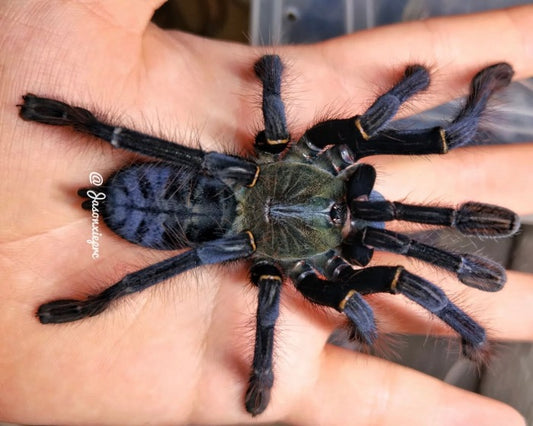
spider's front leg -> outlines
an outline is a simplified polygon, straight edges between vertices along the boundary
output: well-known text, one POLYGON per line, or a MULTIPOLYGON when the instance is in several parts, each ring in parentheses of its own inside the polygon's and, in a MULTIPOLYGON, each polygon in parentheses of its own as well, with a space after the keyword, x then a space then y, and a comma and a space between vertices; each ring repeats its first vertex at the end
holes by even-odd
POLYGON ((274 381, 274 376, 272 368, 275 324, 279 314, 279 308, 281 289, 283 277, 278 267, 268 261, 258 261, 251 267, 251 280, 259 289, 256 322, 256 332, 252 370, 250 375, 248 388, 245 397, 245 409, 254 416, 262 413, 266 408, 269 402, 271 389, 274 381))
POLYGON ((486 291, 496 291, 502 288, 506 280, 505 270, 498 264, 488 259, 476 255, 450 252, 418 242, 406 235, 382 229, 385 221, 399 220, 425 224, 453 227, 465 235, 484 237, 507 237, 517 232, 520 223, 519 217, 511 210, 498 206, 475 202, 466 202, 458 208, 413 205, 390 201, 372 196, 376 173, 372 166, 365 164, 358 164, 353 174, 348 181, 347 192, 351 217, 350 232, 343 245, 342 252, 345 259, 354 264, 366 266, 372 257, 374 249, 392 252, 419 259, 455 273, 460 281, 467 285, 486 291))
POLYGON ((463 107, 452 121, 444 125, 426 129, 402 131, 385 129, 387 123, 393 118, 402 102, 428 85, 429 79, 427 71, 421 66, 408 67, 403 77, 390 91, 379 97, 364 114, 346 119, 329 120, 319 123, 308 130, 297 144, 304 146, 311 153, 316 152, 332 144, 345 144, 352 150, 357 159, 371 155, 390 154, 409 155, 442 154, 453 148, 469 144, 477 131, 479 120, 492 94, 510 83, 514 72, 508 63, 499 63, 481 70, 472 81, 469 94, 463 107))
POLYGON ((324 272, 328 279, 321 279, 309 264, 303 263, 296 268, 291 276, 298 290, 308 299, 319 304, 332 307, 346 314, 350 320, 354 330, 352 336, 365 343, 371 343, 376 333, 371 308, 366 306, 362 309, 360 304, 355 311, 351 312, 351 302, 361 300, 361 295, 380 293, 402 294, 438 317, 452 328, 461 336, 464 355, 474 361, 479 362, 485 358, 486 346, 486 335, 484 329, 459 308, 449 300, 442 290, 428 281, 406 270, 401 266, 381 266, 369 267, 355 270, 346 262, 333 254, 324 272))

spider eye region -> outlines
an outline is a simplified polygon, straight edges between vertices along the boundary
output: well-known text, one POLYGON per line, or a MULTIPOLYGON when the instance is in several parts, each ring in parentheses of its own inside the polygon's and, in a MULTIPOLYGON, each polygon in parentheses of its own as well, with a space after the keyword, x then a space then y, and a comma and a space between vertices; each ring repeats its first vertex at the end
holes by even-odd
POLYGON ((336 224, 341 226, 345 223, 347 216, 347 207, 345 203, 340 202, 336 203, 335 203, 331 206, 330 213, 331 220, 336 224))

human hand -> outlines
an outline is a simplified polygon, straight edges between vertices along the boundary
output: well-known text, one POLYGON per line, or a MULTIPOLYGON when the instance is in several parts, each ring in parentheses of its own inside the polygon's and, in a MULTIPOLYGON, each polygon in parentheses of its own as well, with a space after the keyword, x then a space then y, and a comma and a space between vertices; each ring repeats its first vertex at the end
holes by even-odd
MULTIPOLYGON (((116 122, 193 146, 196 135, 205 150, 248 151, 261 124, 260 87, 251 69, 264 49, 206 40, 178 32, 163 31, 147 23, 158 1, 92 1, 64 2, 23 0, 0 5, 2 83, 0 90, 2 156, 0 253, 1 265, 0 419, 11 422, 64 424, 77 423, 232 423, 253 421, 243 408, 243 399, 251 361, 257 291, 249 285, 245 266, 207 267, 177 277, 115 305, 105 313, 85 321, 57 326, 42 326, 35 317, 36 307, 51 299, 92 294, 129 273, 169 255, 131 245, 104 230, 100 260, 93 262, 87 242, 91 225, 75 194, 94 170, 106 176, 134 158, 71 131, 22 122, 15 107, 26 92, 57 98, 107 114, 116 122)), ((340 109, 345 117, 363 111, 383 87, 391 86, 406 64, 417 62, 434 65, 433 85, 403 113, 413 113, 464 93, 472 76, 485 65, 501 61, 511 62, 519 79, 533 74, 533 31, 527 26, 533 16, 532 6, 467 17, 445 18, 381 28, 314 45, 275 48, 289 66, 284 91, 293 136, 299 135, 326 109, 340 109)), ((255 420, 318 424, 452 424, 520 424, 520 416, 504 404, 454 388, 429 377, 364 354, 352 353, 324 343, 342 318, 315 310, 289 285, 285 286, 275 348, 275 383, 270 407, 255 420)), ((440 158, 378 157, 367 159, 382 172, 376 188, 388 198, 422 202, 434 199, 455 204, 471 199, 503 205, 525 214, 533 208, 532 179, 529 168, 533 145, 527 145, 460 149, 440 158)), ((533 339, 533 280, 529 275, 510 273, 507 288, 493 295, 462 287, 452 278, 442 278, 442 273, 387 254, 375 257, 375 264, 403 263, 475 308, 481 323, 490 320, 493 339, 533 339)), ((447 328, 398 296, 371 297, 384 331, 447 333, 447 328)))

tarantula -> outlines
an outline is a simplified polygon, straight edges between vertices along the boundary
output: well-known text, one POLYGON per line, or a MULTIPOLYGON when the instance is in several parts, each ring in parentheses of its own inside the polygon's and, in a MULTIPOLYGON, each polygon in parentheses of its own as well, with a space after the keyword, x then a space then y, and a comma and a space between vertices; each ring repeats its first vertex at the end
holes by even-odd
MULTIPOLYGON (((111 230, 132 243, 151 248, 172 250, 186 247, 190 250, 130 274, 100 293, 83 300, 57 300, 39 306, 37 315, 42 324, 70 322, 99 314, 118 298, 140 291, 185 271, 204 265, 246 259, 250 262, 250 279, 258 288, 257 321, 253 362, 244 401, 246 410, 253 415, 261 414, 268 405, 273 384, 273 342, 282 286, 289 278, 304 297, 316 304, 333 308, 345 314, 349 321, 350 338, 371 346, 377 334, 372 309, 362 296, 382 292, 404 295, 441 319, 461 336, 464 356, 479 361, 487 345, 485 330, 448 299, 444 292, 433 284, 399 266, 367 266, 375 250, 394 252, 416 258, 453 272, 462 283, 486 291, 498 291, 506 281, 505 271, 500 265, 476 255, 451 253, 416 241, 407 236, 385 229, 383 222, 397 220, 452 227, 465 234, 490 237, 509 236, 518 230, 519 220, 516 214, 506 208, 469 201, 456 208, 416 205, 387 201, 373 189, 376 173, 373 167, 357 161, 366 156, 384 154, 414 155, 443 154, 450 149, 468 144, 476 133, 479 119, 492 93, 509 84, 514 72, 509 64, 501 63, 483 69, 473 79, 469 95, 456 117, 445 125, 419 130, 402 131, 386 128, 401 104, 414 94, 427 88, 430 82, 428 70, 420 65, 407 66, 400 80, 372 104, 364 114, 344 119, 327 120, 314 125, 296 142, 291 143, 281 93, 282 62, 276 54, 260 57, 253 69, 263 85, 262 106, 265 129, 255 139, 256 157, 246 158, 189 148, 126 128, 102 122, 87 110, 55 100, 26 94, 19 112, 23 119, 51 125, 68 126, 106 141, 114 147, 128 150, 158 161, 139 162, 119 170, 107 179, 102 187, 79 189, 79 196, 91 198, 91 191, 103 192, 105 196, 101 203, 105 222, 111 230)), ((91 199, 81 205, 90 210, 91 199)))

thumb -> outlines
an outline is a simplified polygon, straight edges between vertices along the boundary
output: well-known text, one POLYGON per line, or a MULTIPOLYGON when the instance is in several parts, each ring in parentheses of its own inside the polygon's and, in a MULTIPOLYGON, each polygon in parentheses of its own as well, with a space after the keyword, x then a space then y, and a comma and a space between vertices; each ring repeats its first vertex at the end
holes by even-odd
POLYGON ((479 426, 500 424, 513 425, 524 425, 524 420, 517 411, 503 403, 452 386, 426 375, 371 356, 352 352, 328 344, 324 350, 320 373, 314 385, 304 392, 289 421, 296 424, 341 425, 353 424, 358 425, 457 425, 474 424, 479 426))

